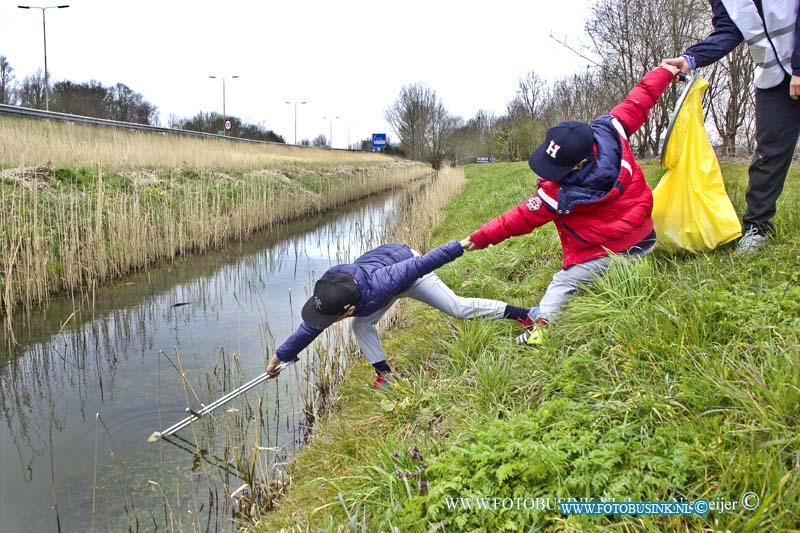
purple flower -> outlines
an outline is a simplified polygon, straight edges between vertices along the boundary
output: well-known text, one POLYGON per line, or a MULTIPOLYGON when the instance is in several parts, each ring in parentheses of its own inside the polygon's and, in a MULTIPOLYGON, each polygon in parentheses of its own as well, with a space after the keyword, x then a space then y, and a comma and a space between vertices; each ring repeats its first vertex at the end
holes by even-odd
POLYGON ((428 482, 426 481, 420 481, 418 484, 420 495, 424 495, 423 496, 427 494, 428 486, 428 482))
POLYGON ((393 459, 399 459, 399 452, 395 451, 393 451, 391 455, 393 459))
POLYGON ((398 478, 399 479, 403 479, 405 478, 405 474, 402 472, 398 470, 396 473, 396 475, 398 478))
POLYGON ((411 458, 418 461, 422 461, 423 460, 423 456, 419 453, 419 450, 415 447, 410 447, 408 451, 409 454, 411 458))

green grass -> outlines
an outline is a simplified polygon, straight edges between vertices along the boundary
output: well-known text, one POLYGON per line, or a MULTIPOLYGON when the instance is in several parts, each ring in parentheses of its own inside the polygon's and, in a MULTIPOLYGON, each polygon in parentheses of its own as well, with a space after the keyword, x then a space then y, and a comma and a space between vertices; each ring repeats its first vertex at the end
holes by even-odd
MULTIPOLYGON (((334 410, 317 428, 314 442, 298 455, 292 471, 294 485, 276 512, 263 518, 263 531, 287 528, 349 531, 352 522, 372 531, 429 531, 437 525, 444 531, 616 530, 643 531, 796 531, 800 520, 800 257, 797 239, 800 229, 800 169, 793 167, 778 207, 777 230, 769 248, 756 258, 739 258, 732 243, 704 256, 651 257, 637 264, 619 264, 590 289, 573 299, 548 333, 547 343, 538 352, 512 344, 519 327, 509 322, 459 322, 413 301, 407 306, 397 327, 383 337, 391 364, 405 376, 394 389, 379 393, 367 389, 373 374, 366 362, 355 366, 341 388, 334 410), (555 510, 451 510, 445 502, 450 497, 545 498, 563 497, 653 501, 678 499, 739 502, 746 492, 757 493, 761 504, 753 511, 740 508, 698 516, 563 517, 555 510), (409 447, 417 447, 424 460, 410 458, 409 447)), ((438 272, 458 294, 495 298, 519 305, 535 305, 561 262, 560 246, 552 225, 485 250, 468 254, 438 272)), ((434 243, 462 237, 525 198, 534 188, 534 177, 523 163, 467 166, 468 183, 462 196, 447 207, 445 220, 434 233, 434 243)), ((722 166, 732 200, 741 214, 747 173, 744 165, 722 166)), ((654 161, 643 165, 652 186, 662 174, 654 161)))

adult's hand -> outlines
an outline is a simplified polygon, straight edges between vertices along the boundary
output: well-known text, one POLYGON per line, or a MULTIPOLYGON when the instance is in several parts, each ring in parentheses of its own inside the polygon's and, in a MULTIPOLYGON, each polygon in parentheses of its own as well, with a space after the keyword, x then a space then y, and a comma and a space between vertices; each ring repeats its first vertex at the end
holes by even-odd
POLYGON ((281 372, 275 369, 280 365, 282 361, 275 356, 272 356, 267 366, 266 371, 272 378, 279 376, 280 373, 281 372))
POLYGON ((466 251, 473 251, 477 249, 475 244, 471 241, 470 237, 469 236, 461 241, 460 241, 462 248, 466 251))
POLYGON ((800 76, 796 75, 792 75, 790 83, 790 97, 794 100, 798 100, 800 97, 800 76))
POLYGON ((678 56, 680 57, 665 59, 661 62, 663 67, 665 63, 671 65, 677 68, 682 72, 687 73, 689 70, 689 63, 685 56, 678 56))

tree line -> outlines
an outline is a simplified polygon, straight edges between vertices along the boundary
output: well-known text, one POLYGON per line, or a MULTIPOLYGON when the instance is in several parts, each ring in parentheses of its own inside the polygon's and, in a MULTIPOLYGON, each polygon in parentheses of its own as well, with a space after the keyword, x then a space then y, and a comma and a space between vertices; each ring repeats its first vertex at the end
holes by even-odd
MULTIPOLYGON (((647 72, 659 64, 663 58, 675 56, 711 31, 711 12, 707 0, 596 0, 585 25, 585 44, 577 45, 559 41, 564 48, 586 60, 586 69, 548 83, 533 69, 521 76, 512 99, 507 103, 505 113, 499 117, 482 110, 469 120, 451 115, 433 89, 420 83, 403 86, 396 100, 385 110, 385 117, 400 140, 400 147, 409 157, 427 161, 435 167, 480 155, 494 156, 503 160, 524 160, 543 141, 546 130, 561 120, 574 119, 590 122, 598 116, 608 113, 647 72)), ((723 60, 702 70, 701 74, 709 81, 709 89, 704 97, 704 108, 708 126, 724 154, 752 153, 754 142, 753 62, 744 43, 723 60)), ((657 153, 681 87, 677 85, 668 91, 652 111, 650 119, 630 141, 638 157, 647 157, 657 153)))
MULTIPOLYGON (((51 111, 104 119, 148 125, 159 125, 158 107, 149 102, 139 93, 122 83, 106 86, 95 80, 79 83, 66 80, 49 84, 49 107, 51 111)), ((248 139, 284 143, 283 137, 259 124, 247 123, 234 116, 224 117, 217 112, 205 113, 201 111, 193 117, 185 118, 170 116, 169 127, 208 133, 217 133, 223 130, 224 118, 230 119, 233 126, 228 135, 248 139)), ((45 109, 45 80, 41 69, 18 82, 6 56, 0 54, 0 104, 15 105, 37 109, 45 109)))

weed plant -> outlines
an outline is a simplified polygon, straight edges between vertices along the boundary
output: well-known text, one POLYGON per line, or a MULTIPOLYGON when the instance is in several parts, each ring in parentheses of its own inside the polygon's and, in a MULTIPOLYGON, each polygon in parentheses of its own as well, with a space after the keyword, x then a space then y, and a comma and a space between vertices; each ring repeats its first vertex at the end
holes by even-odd
MULTIPOLYGON (((509 321, 459 322, 420 304, 409 303, 384 342, 391 363, 402 377, 393 388, 377 393, 367 388, 372 370, 366 363, 355 365, 341 384, 331 414, 318 422, 314 441, 299 454, 292 468, 292 487, 272 515, 262 521, 261 530, 475 531, 594 530, 637 531, 794 531, 800 523, 800 341, 800 253, 796 237, 800 232, 800 169, 792 167, 778 207, 777 229, 768 248, 758 256, 739 257, 734 242, 707 254, 681 257, 656 255, 639 262, 615 264, 607 276, 573 299, 549 331, 545 345, 536 351, 512 343, 520 328, 509 321), (732 509, 687 516, 564 516, 558 511, 556 497, 652 501, 695 500, 737 503, 732 509), (425 488, 398 476, 395 453, 416 447, 425 458, 425 488), (544 498, 543 508, 475 509, 466 509, 458 498, 544 498), (756 509, 742 508, 742 496, 750 491, 758 497, 756 509)), ((517 305, 535 305, 561 262, 561 249, 552 225, 481 251, 469 253, 437 272, 458 294, 501 299, 517 305)), ((465 193, 444 209, 445 218, 432 235, 432 244, 461 237, 523 200, 534 190, 534 177, 524 164, 468 165, 465 193)), ((729 194, 741 214, 746 179, 746 165, 722 165, 729 194)), ((662 174, 654 161, 643 165, 652 186, 662 174)))

